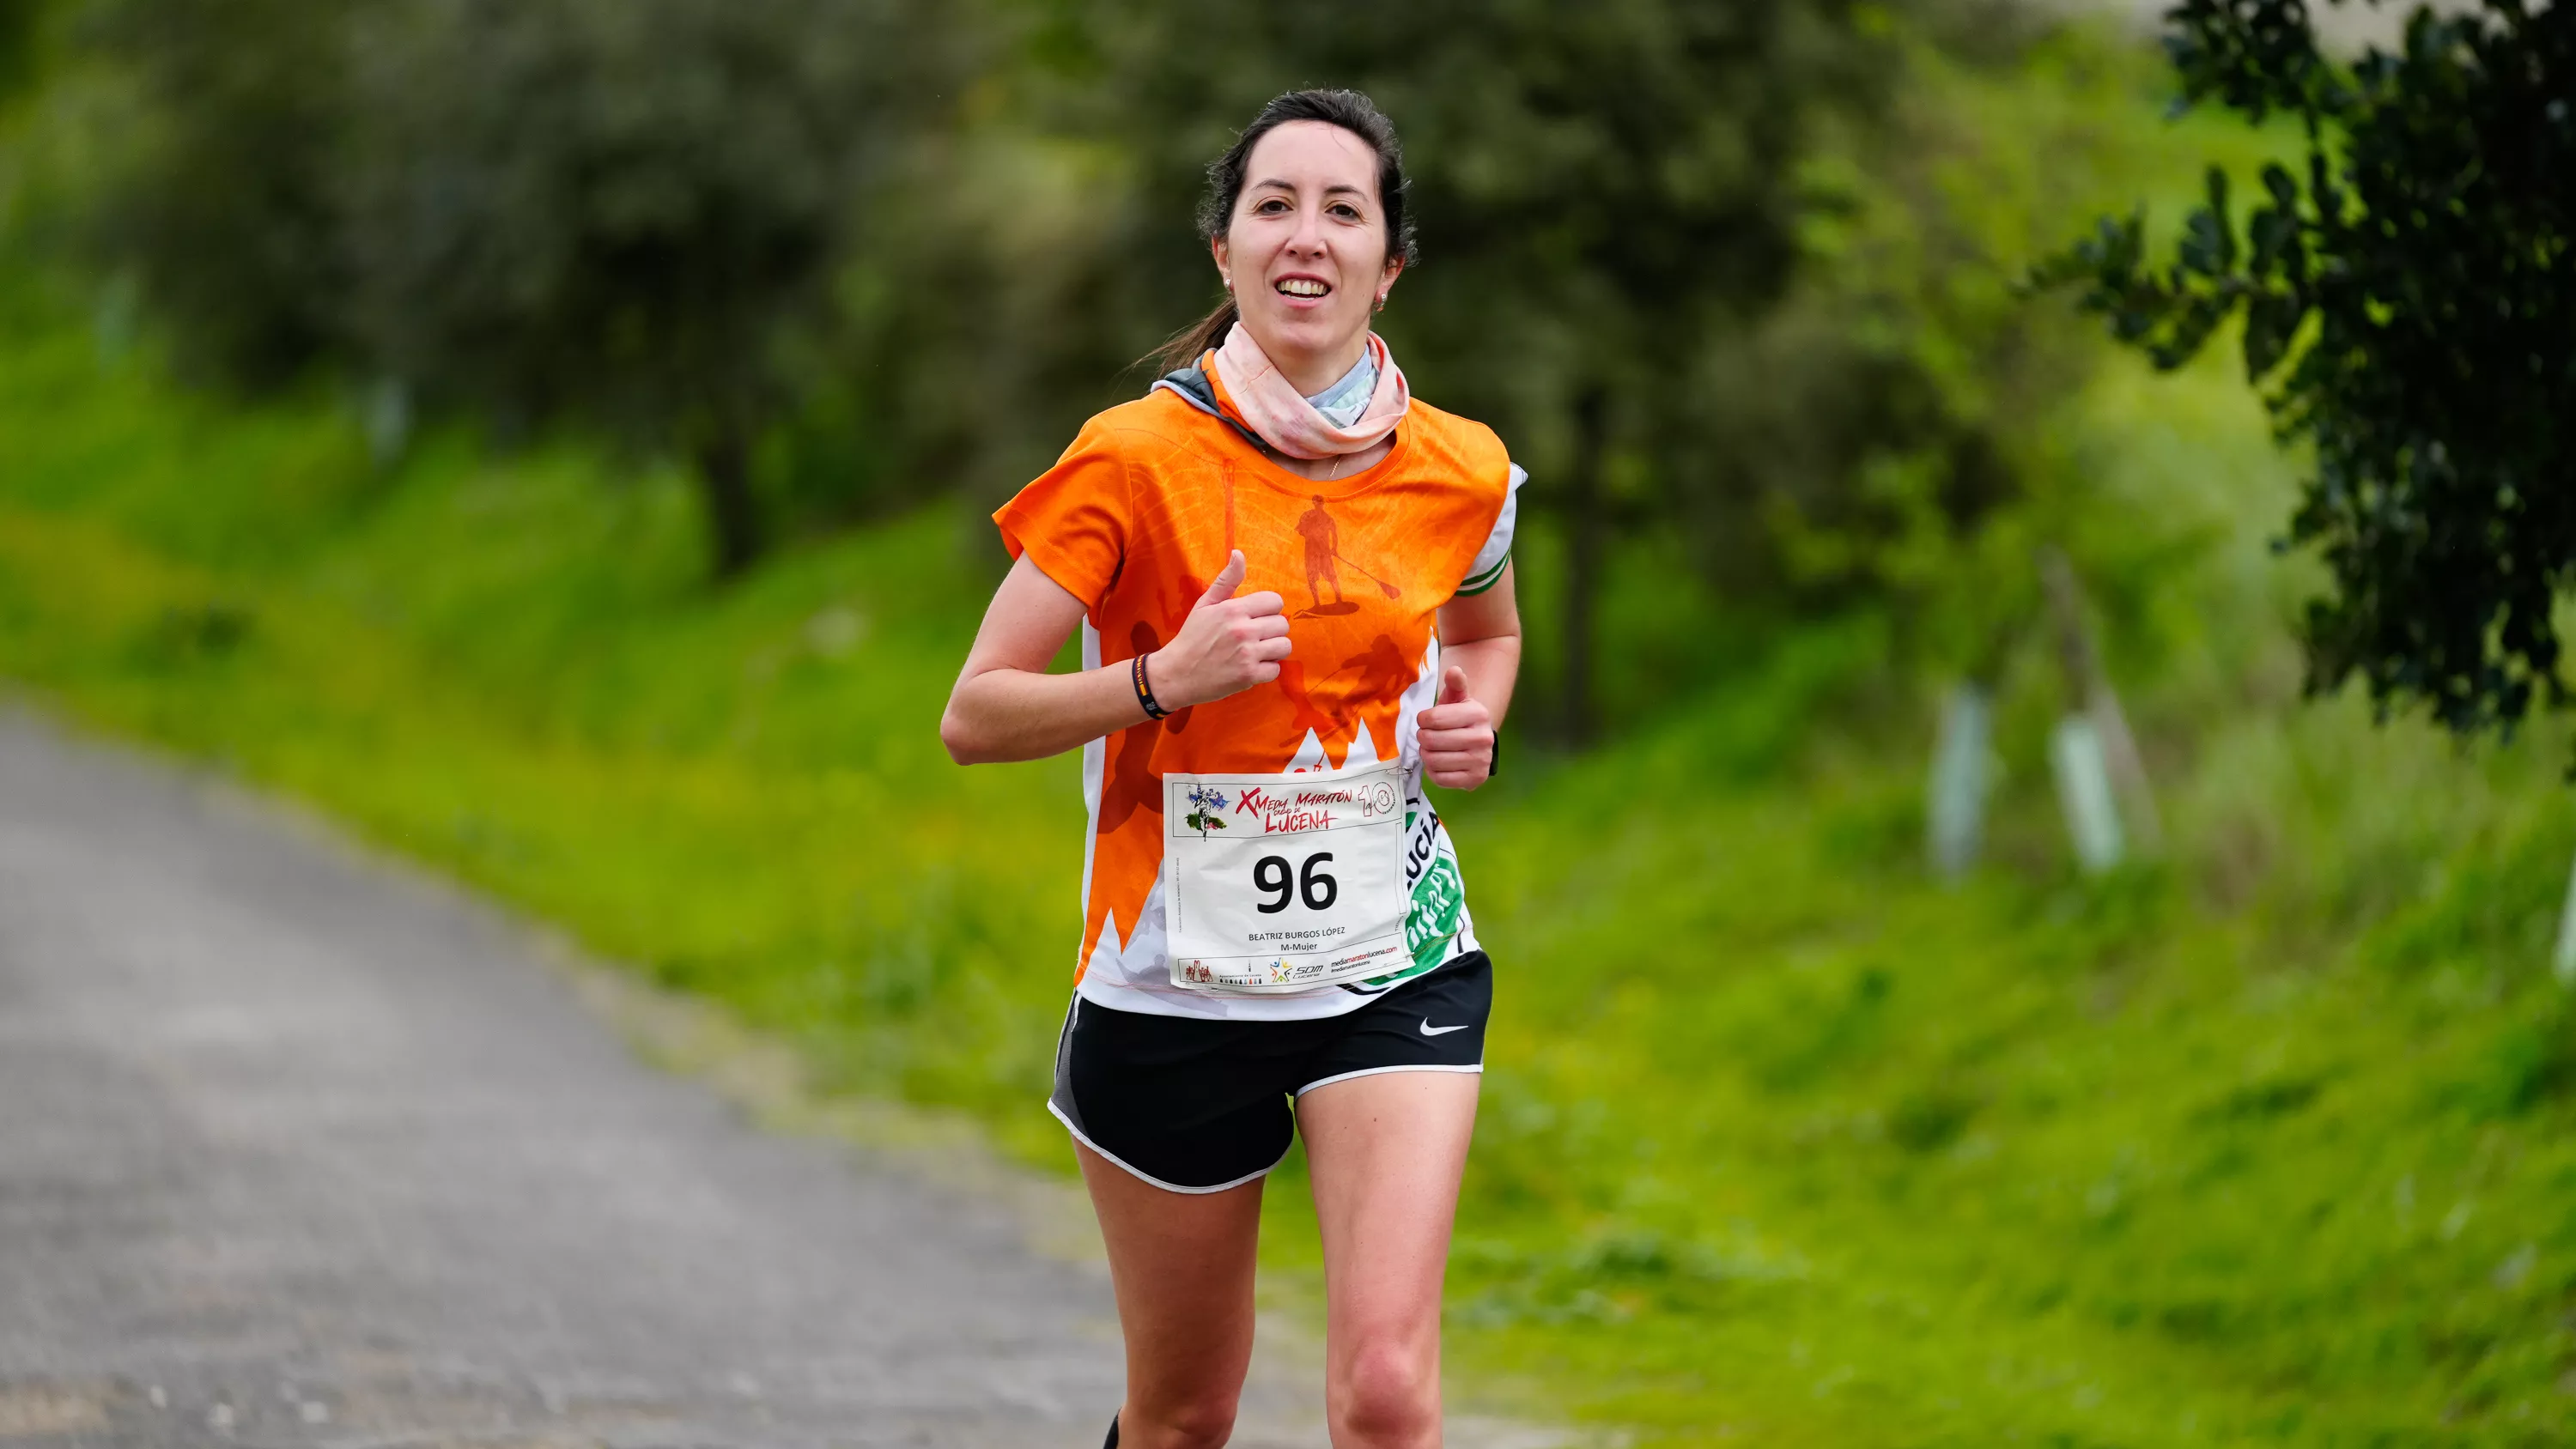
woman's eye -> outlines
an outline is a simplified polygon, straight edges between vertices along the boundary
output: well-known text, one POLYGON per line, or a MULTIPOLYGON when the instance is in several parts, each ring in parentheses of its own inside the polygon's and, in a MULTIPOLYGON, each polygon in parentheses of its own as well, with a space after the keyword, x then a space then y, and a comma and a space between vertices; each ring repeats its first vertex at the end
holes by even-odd
POLYGON ((1287 210, 1288 206, 1284 199, 1276 198, 1270 198, 1256 204, 1256 214, 1277 214, 1287 210))
POLYGON ((1333 214, 1341 219, 1353 221, 1357 221, 1362 219, 1357 209, 1345 204, 1336 206, 1333 210, 1333 214))

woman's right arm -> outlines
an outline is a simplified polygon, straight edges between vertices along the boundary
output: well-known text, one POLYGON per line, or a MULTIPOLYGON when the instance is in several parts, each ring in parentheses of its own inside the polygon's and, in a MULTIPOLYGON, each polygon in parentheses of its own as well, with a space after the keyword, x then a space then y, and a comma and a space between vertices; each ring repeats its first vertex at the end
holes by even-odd
MULTIPOLYGON (((992 601, 941 720, 941 741, 959 764, 994 763, 1048 757, 1141 722, 1147 717, 1135 694, 1129 662, 1062 675, 1047 673, 1047 665, 1085 614, 1085 605, 1023 556, 1006 577, 992 601)), ((1291 649, 1280 594, 1266 591, 1236 599, 1246 566, 1238 550, 1199 601, 1172 642, 1147 660, 1148 681, 1160 706, 1169 712, 1217 699, 1275 678, 1291 649)))

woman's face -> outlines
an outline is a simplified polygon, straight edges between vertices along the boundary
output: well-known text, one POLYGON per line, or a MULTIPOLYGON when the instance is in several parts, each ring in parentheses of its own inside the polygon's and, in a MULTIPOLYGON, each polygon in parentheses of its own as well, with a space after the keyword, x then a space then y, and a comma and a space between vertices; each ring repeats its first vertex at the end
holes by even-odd
POLYGON ((1303 391, 1319 391, 1358 361, 1371 313, 1402 267, 1392 255, 1377 190, 1377 157, 1365 140, 1338 126, 1315 120, 1282 123, 1259 138, 1247 158, 1245 181, 1226 235, 1212 243, 1213 255, 1252 337, 1303 391), (1329 373, 1309 386, 1309 375, 1327 368, 1329 373))

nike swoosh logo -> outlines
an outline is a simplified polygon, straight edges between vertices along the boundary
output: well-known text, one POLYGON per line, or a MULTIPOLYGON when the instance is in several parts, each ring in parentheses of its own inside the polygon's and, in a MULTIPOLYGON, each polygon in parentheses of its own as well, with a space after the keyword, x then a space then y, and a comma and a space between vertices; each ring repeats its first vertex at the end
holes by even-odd
POLYGON ((1435 1036, 1466 1029, 1469 1024, 1463 1024, 1439 1027, 1433 1027, 1425 1017, 1420 1024, 1420 1033, 1426 1036, 1435 1036))

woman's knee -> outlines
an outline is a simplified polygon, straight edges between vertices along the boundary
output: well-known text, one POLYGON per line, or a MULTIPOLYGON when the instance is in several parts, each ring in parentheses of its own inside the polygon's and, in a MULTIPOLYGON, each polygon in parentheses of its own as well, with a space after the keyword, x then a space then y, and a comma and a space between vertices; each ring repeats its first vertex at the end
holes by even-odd
POLYGON ((1230 1440, 1238 1406, 1232 1394, 1185 1403, 1132 1407, 1121 1413, 1119 1449, 1218 1449, 1230 1440))
POLYGON ((1437 1442, 1440 1406, 1436 1343, 1422 1346, 1393 1339, 1359 1345, 1338 1363, 1327 1393, 1337 1442, 1370 1446, 1377 1449, 1437 1442))

